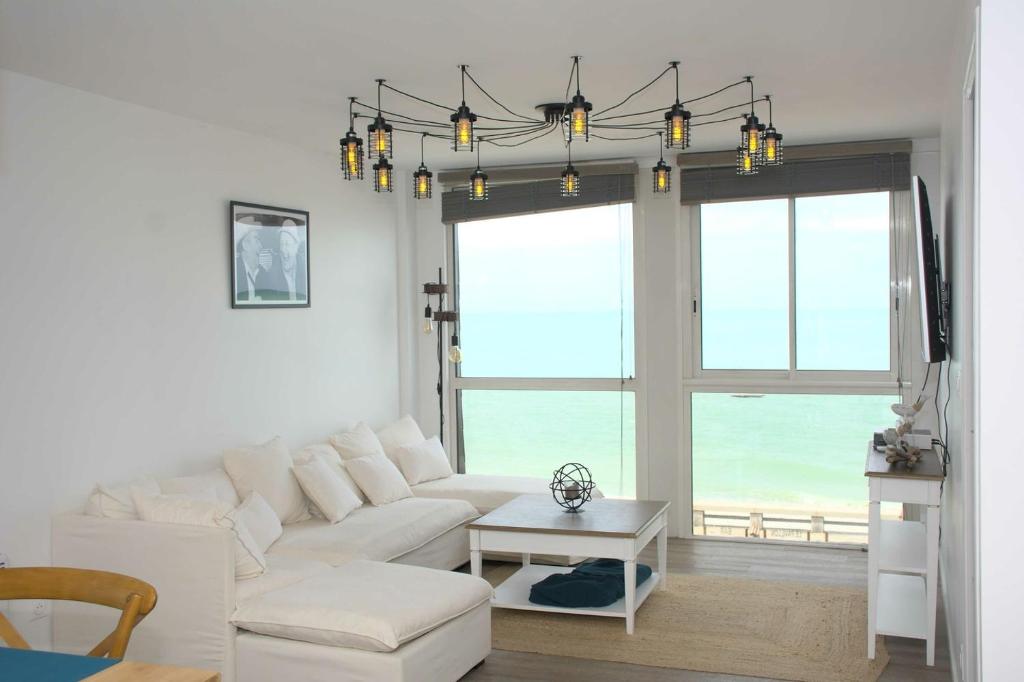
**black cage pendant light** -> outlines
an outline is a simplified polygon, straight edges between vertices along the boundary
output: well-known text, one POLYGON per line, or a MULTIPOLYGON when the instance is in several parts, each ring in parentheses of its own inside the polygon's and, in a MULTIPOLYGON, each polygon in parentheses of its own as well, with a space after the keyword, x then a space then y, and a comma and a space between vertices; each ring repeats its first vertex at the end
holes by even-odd
POLYGON ((350 97, 350 109, 349 113, 350 127, 345 136, 340 140, 341 162, 344 177, 346 180, 363 179, 364 175, 363 156, 363 140, 357 136, 354 130, 354 120, 353 105, 356 99, 355 97, 350 97))
POLYGON ((662 149, 662 142, 663 132, 658 132, 659 142, 658 142, 660 158, 659 162, 652 168, 653 192, 656 193, 668 194, 671 190, 671 169, 664 161, 662 149))
POLYGON ((368 141, 369 141, 367 158, 393 158, 392 126, 386 122, 381 113, 381 89, 385 79, 377 79, 378 88, 377 99, 377 114, 373 121, 368 127, 368 141))
POLYGON ((454 132, 452 150, 457 151, 473 151, 475 134, 474 127, 477 117, 466 104, 465 95, 466 65, 460 65, 462 76, 462 101, 460 107, 449 117, 454 127, 454 132))
POLYGON ((691 113, 684 108, 679 99, 679 87, 678 60, 669 63, 675 72, 675 103, 664 115, 666 123, 665 140, 666 148, 687 149, 690 145, 690 137, 691 129, 690 125, 691 113))
POLYGON ((581 93, 580 88, 579 56, 573 56, 576 81, 576 93, 569 105, 569 114, 567 138, 570 142, 574 140, 589 141, 589 116, 593 106, 581 93))
POLYGON ((488 197, 488 178, 487 174, 482 172, 480 165, 480 147, 484 138, 480 138, 477 143, 477 148, 478 163, 476 169, 470 176, 470 184, 469 199, 475 201, 485 201, 488 197))
POLYGON ((423 133, 421 140, 421 163, 416 171, 413 175, 414 199, 429 199, 432 195, 432 174, 425 165, 424 156, 424 145, 427 134, 423 133))
POLYGON ((388 162, 385 156, 382 155, 372 167, 374 174, 374 190, 377 192, 393 192, 393 165, 388 162))
POLYGON ((755 112, 753 79, 749 76, 744 79, 750 84, 750 113, 746 118, 745 123, 740 127, 741 139, 737 160, 737 172, 742 175, 752 175, 757 173, 759 166, 763 165, 763 153, 762 136, 765 130, 764 124, 760 124, 755 112))
POLYGON ((571 148, 572 142, 568 142, 568 162, 566 168, 561 172, 560 189, 561 196, 567 198, 574 198, 580 196, 580 174, 573 166, 571 160, 571 148))
POLYGON ((769 106, 769 123, 763 135, 763 164, 767 166, 775 166, 782 165, 783 161, 783 148, 782 141, 783 135, 777 131, 773 125, 772 114, 772 103, 770 95, 766 95, 765 98, 769 106))

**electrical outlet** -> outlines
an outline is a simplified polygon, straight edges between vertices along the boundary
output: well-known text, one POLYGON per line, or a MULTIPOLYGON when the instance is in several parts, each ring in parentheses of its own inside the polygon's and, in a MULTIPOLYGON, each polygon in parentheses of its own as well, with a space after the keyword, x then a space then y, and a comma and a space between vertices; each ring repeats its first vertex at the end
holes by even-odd
POLYGON ((41 600, 37 600, 32 602, 32 614, 34 619, 36 618, 45 617, 47 614, 47 603, 41 600))
POLYGON ((9 560, 6 554, 0 553, 0 569, 7 568, 9 564, 9 560))

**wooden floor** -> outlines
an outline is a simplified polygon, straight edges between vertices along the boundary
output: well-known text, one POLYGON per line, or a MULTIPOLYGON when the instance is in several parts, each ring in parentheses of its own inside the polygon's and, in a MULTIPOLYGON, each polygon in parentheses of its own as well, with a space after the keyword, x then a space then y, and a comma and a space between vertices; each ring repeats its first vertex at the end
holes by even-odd
MULTIPOLYGON (((863 587, 867 585, 867 555, 865 551, 796 545, 777 545, 707 540, 669 539, 669 572, 784 580, 863 587)), ((686 671, 572 658, 494 650, 484 664, 462 678, 467 682, 528 681, 589 682, 604 680, 636 682, 763 682, 764 678, 759 678, 686 671)), ((924 641, 887 637, 886 642, 891 660, 880 680, 888 682, 945 682, 951 679, 946 624, 940 597, 937 631, 936 664, 932 669, 924 665, 924 641)), ((649 547, 640 558, 646 563, 655 563, 653 548, 649 547)))

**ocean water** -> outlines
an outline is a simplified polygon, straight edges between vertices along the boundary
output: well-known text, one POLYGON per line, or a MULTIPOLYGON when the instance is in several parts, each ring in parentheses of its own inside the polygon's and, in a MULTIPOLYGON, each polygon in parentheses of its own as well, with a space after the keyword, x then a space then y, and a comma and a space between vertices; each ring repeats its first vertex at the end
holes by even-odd
MULTIPOLYGON (((889 406, 896 396, 836 396, 776 394, 757 397, 718 393, 693 394, 692 407, 693 492, 695 504, 721 508, 791 508, 862 513, 866 510, 867 493, 863 470, 866 445, 874 431, 894 422, 889 406)), ((467 472, 551 477, 554 468, 571 461, 585 463, 606 495, 635 496, 635 406, 633 393, 613 391, 576 391, 463 390, 461 398, 467 472)), ((461 371, 464 377, 616 377, 633 374, 633 345, 630 324, 621 325, 617 310, 566 315, 535 313, 462 313, 460 339, 465 353, 461 371)), ((749 317, 722 324, 733 332, 721 335, 716 344, 717 357, 738 356, 750 335, 733 333, 749 323, 749 317)), ((879 355, 867 345, 840 349, 844 361, 877 367, 879 355)))

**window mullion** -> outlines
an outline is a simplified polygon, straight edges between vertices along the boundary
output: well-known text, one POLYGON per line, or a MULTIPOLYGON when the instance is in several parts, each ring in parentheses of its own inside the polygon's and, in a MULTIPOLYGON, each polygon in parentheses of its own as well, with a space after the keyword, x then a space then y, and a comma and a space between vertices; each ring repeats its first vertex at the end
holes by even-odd
POLYGON ((795 216, 795 197, 790 196, 788 200, 788 248, 789 300, 788 320, 789 328, 789 367, 790 381, 796 380, 796 354, 797 350, 796 343, 796 271, 795 216))

